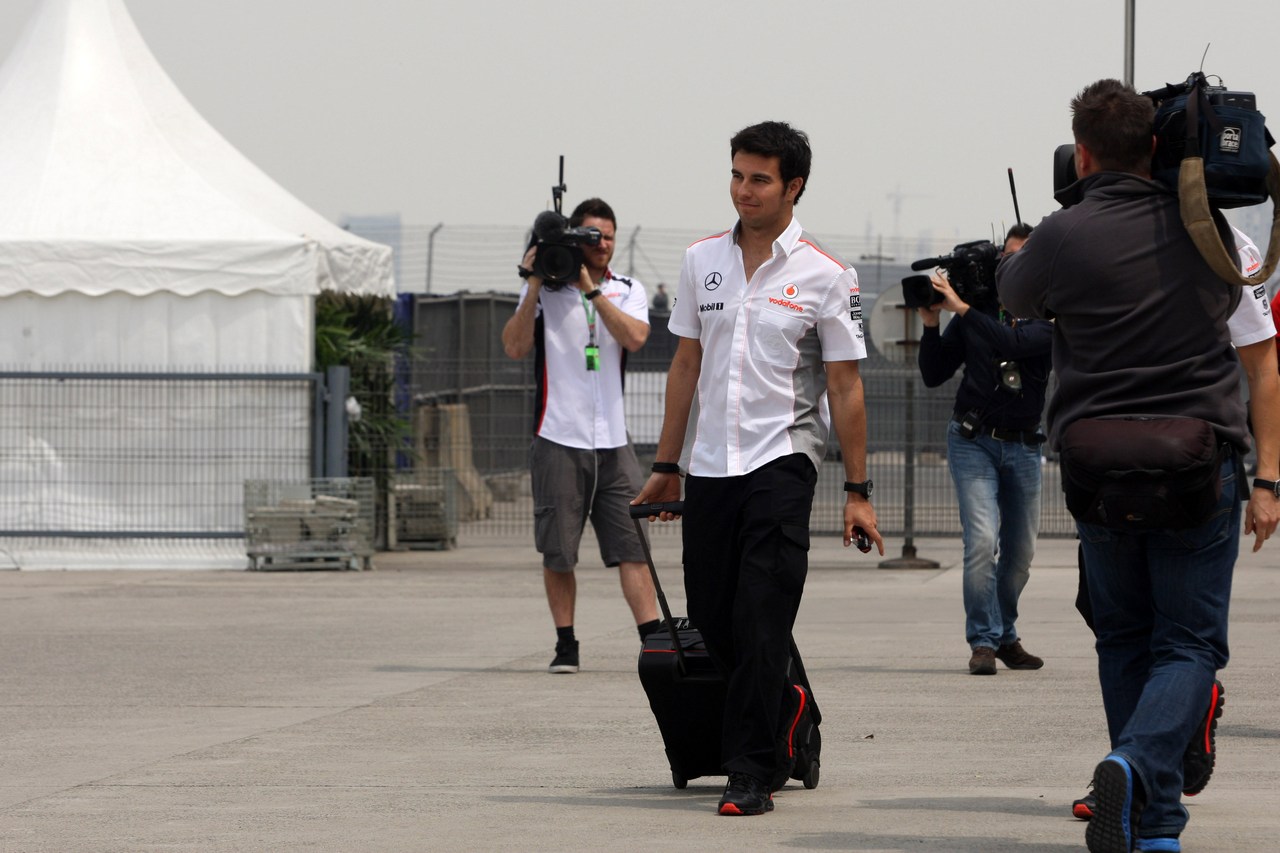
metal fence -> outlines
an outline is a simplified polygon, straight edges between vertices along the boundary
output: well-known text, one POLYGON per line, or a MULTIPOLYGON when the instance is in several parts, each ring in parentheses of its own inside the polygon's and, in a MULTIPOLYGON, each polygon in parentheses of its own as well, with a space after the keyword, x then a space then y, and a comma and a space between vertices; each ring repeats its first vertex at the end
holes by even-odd
MULTIPOLYGON (((407 369, 402 404, 412 427, 410 446, 398 456, 398 477, 412 479, 413 472, 446 469, 454 472, 460 528, 475 535, 532 534, 532 510, 526 465, 534 418, 534 383, 532 358, 513 362, 501 352, 500 331, 517 304, 513 294, 464 294, 417 300, 415 307, 415 345, 407 369)), ((914 366, 894 365, 873 351, 862 367, 867 406, 869 471, 876 484, 875 503, 882 531, 890 535, 949 536, 960 534, 954 489, 947 466, 945 428, 951 413, 958 378, 936 389, 924 389, 914 366)), ((663 314, 653 313, 651 338, 641 351, 629 357, 625 397, 629 432, 646 469, 653 455, 663 415, 666 373, 675 345, 663 314)), ((813 531, 832 535, 841 531, 844 469, 833 449, 820 472, 812 524, 813 531)), ((1041 535, 1074 536, 1074 526, 1062 500, 1056 461, 1044 460, 1041 535)))
POLYGON ((0 372, 0 537, 138 539, 201 539, 240 538, 244 533, 243 492, 246 479, 290 480, 314 476, 323 462, 323 376, 319 374, 68 372, 0 372))

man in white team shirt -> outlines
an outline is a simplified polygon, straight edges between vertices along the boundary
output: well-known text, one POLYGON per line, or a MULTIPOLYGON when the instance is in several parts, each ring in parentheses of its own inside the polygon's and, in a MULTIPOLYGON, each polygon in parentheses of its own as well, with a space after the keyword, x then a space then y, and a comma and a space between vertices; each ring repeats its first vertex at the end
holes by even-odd
POLYGON ((544 586, 558 638, 549 673, 577 673, 580 649, 574 631, 578 550, 586 519, 591 518, 605 566, 618 566, 622 591, 635 619, 641 640, 658 626, 655 592, 640 542, 629 517, 628 503, 643 477, 625 427, 622 393, 626 353, 640 349, 649 335, 647 295, 641 282, 614 274, 609 267, 616 234, 616 218, 610 206, 596 197, 580 203, 569 218, 569 227, 595 227, 602 233, 598 246, 582 246, 584 261, 577 280, 562 286, 548 286, 532 273, 537 246, 528 249, 520 266, 525 280, 517 309, 502 331, 505 354, 517 360, 534 351, 537 398, 534 439, 530 452, 531 486, 534 502, 536 549, 542 554, 544 586))
POLYGON ((687 611, 727 683, 721 756, 729 781, 717 810, 723 815, 758 815, 773 809, 770 785, 780 768, 774 746, 783 709, 790 636, 805 583, 812 499, 829 432, 821 401, 826 397, 846 469, 845 544, 861 531, 885 553, 871 502, 865 459, 866 417, 858 361, 866 356, 858 281, 853 269, 823 249, 793 218, 793 209, 807 183, 812 155, 807 137, 783 122, 767 122, 744 129, 731 139, 731 196, 739 218, 732 230, 699 241, 687 250, 668 328, 680 338, 668 376, 665 415, 651 478, 633 503, 663 503, 680 499, 679 466, 695 393, 699 407, 685 486, 683 540, 687 611))

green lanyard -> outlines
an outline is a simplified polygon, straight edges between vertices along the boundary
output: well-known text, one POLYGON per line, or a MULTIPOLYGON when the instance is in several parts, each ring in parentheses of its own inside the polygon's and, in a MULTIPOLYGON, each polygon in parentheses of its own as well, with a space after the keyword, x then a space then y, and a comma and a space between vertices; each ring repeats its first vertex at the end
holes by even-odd
POLYGON ((580 298, 583 304, 588 325, 589 339, 585 351, 585 362, 587 371, 598 371, 600 367, 599 349, 596 342, 596 312, 589 299, 579 291, 580 298))

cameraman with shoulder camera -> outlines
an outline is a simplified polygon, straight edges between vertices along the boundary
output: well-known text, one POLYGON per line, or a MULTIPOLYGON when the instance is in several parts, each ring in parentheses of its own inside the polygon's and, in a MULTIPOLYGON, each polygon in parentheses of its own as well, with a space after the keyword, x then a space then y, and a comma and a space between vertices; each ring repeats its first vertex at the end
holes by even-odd
MULTIPOLYGON (((994 287, 994 257, 966 261, 960 250, 972 250, 968 243, 946 262, 955 282, 936 272, 931 282, 942 301, 917 309, 924 323, 918 362, 925 385, 933 388, 949 380, 961 366, 964 371, 947 431, 948 463, 956 488, 964 545, 963 593, 966 638, 971 650, 969 673, 976 675, 995 675, 997 658, 1011 669, 1039 669, 1044 661, 1022 648, 1016 627, 1019 597, 1028 580, 1038 532, 1041 483, 1040 420, 1049 373, 1052 326, 1044 321, 1011 319, 999 306, 994 287), (944 307, 956 315, 940 334, 940 314, 944 307), (952 285, 964 283, 964 300, 952 285)), ((1003 255, 1018 251, 1032 230, 1021 222, 1011 228, 1004 242, 1003 255)))
MULTIPOLYGON (((1241 500, 1248 495, 1245 531, 1254 533, 1256 549, 1275 531, 1278 468, 1274 405, 1254 411, 1258 469, 1251 493, 1238 460, 1249 448, 1239 384, 1239 362, 1230 344, 1227 319, 1245 293, 1219 279, 1184 228, 1177 196, 1151 179, 1154 107, 1151 99, 1117 80, 1101 80, 1085 88, 1071 101, 1076 170, 1081 179, 1058 195, 1068 206, 1045 219, 1025 248, 1000 266, 997 274, 1001 297, 1014 311, 1054 319, 1053 360, 1059 383, 1048 412, 1051 442, 1062 454, 1064 490, 1079 531, 1095 628, 1101 690, 1112 750, 1093 770, 1095 809, 1085 837, 1091 851, 1178 850, 1188 814, 1181 804, 1184 751, 1205 720, 1205 698, 1228 657, 1228 610, 1242 518, 1241 500), (1136 467, 1122 479, 1094 477, 1099 467, 1122 472, 1135 456, 1136 467)), ((1234 245, 1224 219, 1214 216, 1225 247, 1234 245)))
MULTIPOLYGON (((543 227, 544 213, 535 224, 536 241, 525 254, 519 271, 525 279, 518 308, 501 333, 506 355, 517 360, 534 351, 538 394, 534 438, 530 453, 531 485, 534 502, 536 549, 543 555, 544 584, 557 635, 555 656, 548 669, 552 673, 577 673, 580 655, 574 629, 578 548, 587 518, 592 522, 605 566, 618 566, 622 589, 642 639, 658 626, 655 591, 635 529, 630 521, 628 504, 644 480, 625 427, 622 390, 626 353, 639 350, 649 335, 647 297, 642 283, 609 270, 617 227, 612 208, 595 197, 579 204, 567 223, 570 229, 598 229, 595 243, 543 227), (567 243, 575 243, 583 261, 575 271, 560 257, 567 243), (546 281, 537 273, 564 267, 565 281, 546 281)), ((564 255, 577 261, 576 251, 564 255)))

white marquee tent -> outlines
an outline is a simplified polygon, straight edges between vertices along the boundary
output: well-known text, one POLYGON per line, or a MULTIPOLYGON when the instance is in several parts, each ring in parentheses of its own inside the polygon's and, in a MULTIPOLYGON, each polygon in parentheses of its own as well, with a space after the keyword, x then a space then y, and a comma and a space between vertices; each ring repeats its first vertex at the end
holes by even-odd
POLYGON ((121 0, 44 0, 0 73, 0 320, 0 366, 132 365, 150 368, 210 366, 305 370, 311 368, 313 296, 323 289, 394 296, 390 249, 356 237, 320 217, 264 174, 213 129, 182 96, 143 41, 121 0))
MULTIPOLYGON (((0 372, 78 368, 102 371, 309 372, 313 367, 314 300, 322 290, 394 296, 391 250, 335 227, 276 184, 215 131, 182 96, 146 46, 121 0, 43 0, 0 75, 0 372)), ((208 471, 193 466, 181 451, 216 414, 177 405, 167 421, 140 423, 136 412, 106 400, 107 412, 64 392, 56 406, 43 406, 21 385, 5 394, 6 417, 0 420, 0 530, 68 530, 90 518, 98 525, 131 531, 130 499, 156 493, 156 481, 173 487, 171 517, 147 521, 199 528, 201 508, 181 492, 184 483, 221 477, 222 505, 235 501, 236 476, 250 478, 219 459, 239 460, 235 435, 207 454, 208 471), (119 458, 164 461, 107 470, 96 443, 107 429, 119 458)), ((178 544, 176 552, 156 542, 86 546, 40 540, 22 557, 23 567, 235 565, 234 550, 211 559, 209 551, 178 544)), ((306 441, 310 399, 307 391, 281 422, 254 424, 272 435, 302 435, 295 474, 309 475, 306 441)), ((8 556, 20 552, 11 538, 2 550, 8 556)))

